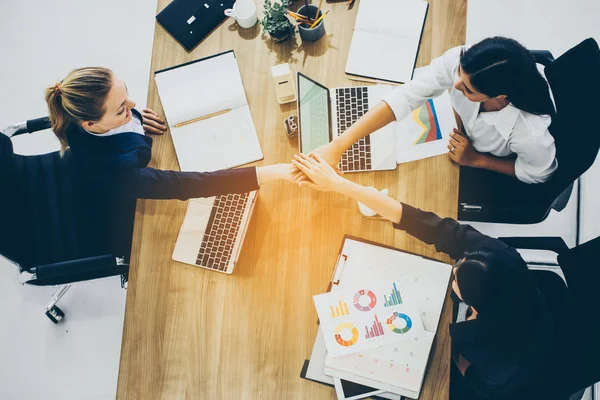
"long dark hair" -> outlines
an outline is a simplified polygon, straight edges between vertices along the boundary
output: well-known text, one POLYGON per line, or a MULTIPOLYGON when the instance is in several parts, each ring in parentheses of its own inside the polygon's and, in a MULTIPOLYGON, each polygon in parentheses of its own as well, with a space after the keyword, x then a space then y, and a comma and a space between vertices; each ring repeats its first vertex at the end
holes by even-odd
POLYGON ((469 75, 471 82, 475 89, 489 97, 493 97, 504 94, 513 105, 519 109, 537 115, 553 115, 555 111, 550 95, 547 82, 538 71, 533 56, 530 51, 513 39, 497 36, 495 37, 487 38, 472 46, 461 54, 460 65, 462 70, 469 75))
POLYGON ((523 259, 515 252, 514 257, 507 257, 505 252, 501 253, 491 249, 484 248, 466 253, 463 260, 459 263, 456 273, 457 284, 464 302, 476 309, 478 322, 484 327, 485 335, 498 346, 513 350, 524 358, 528 358, 529 353, 537 353, 535 336, 539 333, 540 321, 545 305, 523 259), (534 340, 526 340, 528 335, 534 340))

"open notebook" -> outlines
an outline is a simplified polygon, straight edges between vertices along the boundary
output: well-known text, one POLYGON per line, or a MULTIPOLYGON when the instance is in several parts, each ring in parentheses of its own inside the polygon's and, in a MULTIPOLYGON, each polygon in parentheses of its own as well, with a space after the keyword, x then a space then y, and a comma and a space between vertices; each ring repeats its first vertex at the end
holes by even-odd
POLYGON ((360 3, 346 66, 346 73, 354 76, 398 83, 403 83, 412 79, 422 33, 429 4, 423 0, 361 0, 360 3))
POLYGON ((155 72, 155 79, 160 97, 170 129, 181 171, 212 171, 234 167, 262 159, 263 155, 248 104, 236 58, 233 50, 223 53, 155 72), (210 118, 176 127, 176 125, 226 110, 229 111, 210 118))

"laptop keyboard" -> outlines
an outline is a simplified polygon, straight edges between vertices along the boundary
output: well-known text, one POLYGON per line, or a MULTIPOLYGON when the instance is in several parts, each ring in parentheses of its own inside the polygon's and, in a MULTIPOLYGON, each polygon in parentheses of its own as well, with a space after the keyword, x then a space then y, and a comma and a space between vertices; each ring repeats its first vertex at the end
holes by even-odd
MULTIPOLYGON (((339 136, 368 111, 368 87, 353 87, 351 88, 336 88, 336 95, 338 134, 339 136)), ((345 172, 350 171, 364 171, 372 169, 372 165, 370 136, 366 136, 357 142, 343 154, 340 164, 340 169, 345 172)))
POLYGON ((216 197, 212 209, 208 223, 197 258, 196 264, 205 267, 221 271, 226 270, 232 255, 234 246, 241 224, 242 219, 249 195, 247 194, 229 194, 216 197))

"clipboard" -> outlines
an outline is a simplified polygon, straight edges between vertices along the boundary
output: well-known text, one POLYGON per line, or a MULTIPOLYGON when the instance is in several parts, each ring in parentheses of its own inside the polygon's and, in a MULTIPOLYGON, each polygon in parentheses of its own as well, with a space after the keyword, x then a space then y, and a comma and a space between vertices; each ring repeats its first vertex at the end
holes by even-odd
MULTIPOLYGON (((441 313, 447 294, 452 266, 436 259, 349 235, 345 235, 337 257, 327 289, 329 291, 340 286, 344 281, 348 286, 357 281, 362 282, 363 277, 372 273, 382 279, 388 279, 381 275, 381 270, 394 270, 398 272, 418 273, 422 273, 422 285, 431 285, 431 292, 435 291, 435 296, 432 295, 432 304, 428 309, 426 304, 423 309, 430 314, 423 320, 427 322, 428 334, 432 339, 437 330, 441 313), (365 261, 361 259, 360 255, 363 250, 367 254, 363 257, 370 258, 375 254, 379 257, 384 259, 380 265, 366 265, 371 261, 365 261), (390 261, 386 266, 385 259, 389 257, 390 261)), ((322 375, 326 379, 337 381, 346 381, 350 379, 366 387, 386 388, 379 381, 341 371, 326 365, 322 375), (335 371, 342 379, 326 375, 335 371)), ((388 385, 387 391, 379 395, 385 398, 399 398, 401 394, 413 398, 418 397, 420 391, 405 389, 401 386, 388 385)), ((422 373, 415 374, 422 385, 431 353, 431 346, 425 347, 421 352, 416 371, 423 367, 422 373)), ((312 358, 319 358, 325 356, 324 348, 320 352, 313 350, 312 358)), ((389 279, 396 279, 390 274, 389 279)), ((319 343, 317 338, 315 346, 319 343)), ((373 260, 372 264, 378 262, 373 260)))

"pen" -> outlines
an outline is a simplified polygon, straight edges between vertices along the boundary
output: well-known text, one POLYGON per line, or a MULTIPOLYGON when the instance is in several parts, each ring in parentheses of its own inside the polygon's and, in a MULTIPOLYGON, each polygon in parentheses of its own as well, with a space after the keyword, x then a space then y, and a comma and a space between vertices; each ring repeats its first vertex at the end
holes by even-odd
POLYGON ((230 109, 226 109, 220 111, 203 116, 176 124, 175 125, 174 127, 179 127, 193 123, 203 120, 227 113, 228 112, 232 110, 230 109))

